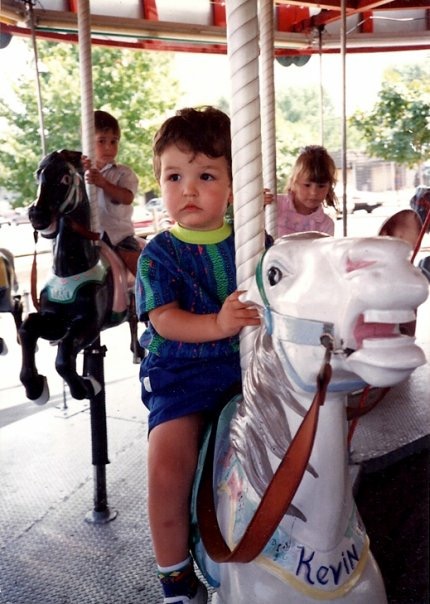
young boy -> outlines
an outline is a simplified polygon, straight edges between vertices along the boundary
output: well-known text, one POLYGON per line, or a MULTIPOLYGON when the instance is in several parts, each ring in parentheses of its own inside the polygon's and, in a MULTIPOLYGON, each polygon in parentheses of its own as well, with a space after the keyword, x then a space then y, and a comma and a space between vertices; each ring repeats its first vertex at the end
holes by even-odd
POLYGON ((104 111, 94 111, 95 125, 95 154, 96 158, 95 167, 93 167, 90 159, 85 156, 81 157, 86 173, 86 181, 97 186, 97 194, 99 217, 103 240, 118 253, 134 276, 141 247, 134 235, 134 228, 132 220, 133 208, 133 201, 138 189, 138 178, 130 167, 115 162, 118 152, 121 133, 118 121, 111 115, 104 111))
POLYGON ((238 334, 243 326, 260 324, 257 311, 241 302, 236 287, 235 253, 232 228, 224 219, 227 207, 232 201, 230 119, 222 112, 210 106, 200 110, 183 108, 163 124, 154 139, 154 168, 166 209, 175 223, 171 230, 160 233, 149 242, 140 256, 136 281, 137 314, 140 320, 149 320, 148 330, 141 338, 149 352, 141 364, 142 399, 149 410, 148 471, 148 510, 154 550, 164 595, 164 604, 206 604, 207 590, 197 579, 189 553, 189 502, 202 432, 207 419, 241 381, 238 334))

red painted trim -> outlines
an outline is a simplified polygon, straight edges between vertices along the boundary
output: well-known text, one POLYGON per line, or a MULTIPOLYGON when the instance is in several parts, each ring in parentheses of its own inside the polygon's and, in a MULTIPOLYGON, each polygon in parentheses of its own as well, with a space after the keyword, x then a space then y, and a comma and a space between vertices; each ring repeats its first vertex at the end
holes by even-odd
MULTIPOLYGON (((150 41, 152 40, 131 42, 92 38, 92 45, 109 47, 135 49, 136 50, 158 50, 172 52, 182 52, 208 54, 227 54, 227 50, 226 45, 222 44, 204 45, 198 43, 192 44, 193 43, 150 41)), ((416 46, 412 44, 405 46, 394 46, 390 45, 374 47, 348 48, 348 54, 366 53, 391 52, 421 50, 430 50, 430 36, 429 43, 416 46)), ((64 34, 36 29, 36 36, 41 39, 69 43, 78 43, 78 35, 69 33, 64 34)), ((2 23, 2 31, 15 35, 26 37, 31 37, 31 29, 6 24, 2 23)), ((305 49, 303 50, 275 50, 275 56, 290 55, 306 55, 319 54, 319 49, 305 49)), ((323 49, 323 54, 339 54, 341 49, 323 49)))
POLYGON ((310 16, 309 8, 307 7, 280 5, 276 7, 277 31, 303 31, 303 27, 302 22, 309 22, 310 16))
POLYGON ((374 29, 373 24, 374 26, 373 18, 372 20, 373 12, 371 11, 365 11, 359 14, 359 21, 362 21, 359 26, 358 32, 362 33, 373 33, 374 29))
POLYGON ((76 14, 78 13, 78 1, 80 0, 68 0, 67 5, 68 3, 69 9, 69 11, 76 14))
POLYGON ((142 17, 147 20, 158 21, 158 11, 156 3, 156 0, 140 0, 141 6, 142 17))
POLYGON ((213 25, 218 26, 224 28, 227 26, 226 12, 225 5, 225 0, 213 0, 212 5, 212 11, 213 25))

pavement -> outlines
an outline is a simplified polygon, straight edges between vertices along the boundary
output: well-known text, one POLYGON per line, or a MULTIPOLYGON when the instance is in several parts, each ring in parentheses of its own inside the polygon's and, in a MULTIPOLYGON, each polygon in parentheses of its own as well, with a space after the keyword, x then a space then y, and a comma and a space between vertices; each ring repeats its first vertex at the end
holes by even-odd
MULTIPOLYGON (((1 375, 0 396, 0 548, 0 604, 159 604, 161 600, 151 545, 146 508, 146 455, 147 413, 140 400, 138 365, 133 365, 127 324, 102 332, 101 341, 107 350, 104 362, 106 419, 109 463, 106 467, 105 484, 106 514, 99 516, 96 509, 99 498, 99 479, 92 464, 91 415, 88 402, 72 400, 62 381, 53 368, 56 349, 43 340, 39 341, 38 366, 48 376, 51 398, 47 405, 39 407, 28 401, 18 378, 20 354, 10 315, 0 315, 0 328, 9 348, 9 354, 0 358, 1 375)), ((363 498, 378 491, 379 477, 399 463, 406 464, 407 470, 400 487, 401 494, 414 487, 408 462, 423 453, 427 462, 430 427, 429 401, 430 369, 428 362, 403 383, 392 389, 379 406, 359 421, 352 442, 352 462, 366 468, 374 480, 363 498)), ((420 574, 419 589, 389 593, 390 604, 428 604, 428 500, 422 492, 416 492, 416 510, 427 506, 427 524, 420 518, 419 535, 425 558, 417 567, 415 550, 404 551, 401 524, 390 536, 389 546, 412 579, 414 571, 420 574)), ((384 510, 397 509, 402 523, 402 497, 397 490, 395 496, 378 502, 380 515, 370 539, 386 541, 384 510)), ((419 308, 416 338, 430 359, 430 301, 419 308)), ((407 513, 415 517, 415 507, 407 513)), ((428 486, 428 474, 423 483, 428 486)))

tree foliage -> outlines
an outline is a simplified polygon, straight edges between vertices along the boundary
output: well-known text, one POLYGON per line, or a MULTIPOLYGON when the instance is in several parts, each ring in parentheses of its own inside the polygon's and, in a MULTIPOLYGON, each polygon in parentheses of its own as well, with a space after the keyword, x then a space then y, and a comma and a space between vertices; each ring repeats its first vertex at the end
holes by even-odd
MULTIPOLYGON (((178 85, 170 71, 170 55, 166 53, 92 47, 93 107, 111 112, 119 121, 122 133, 118 160, 131 166, 139 176, 139 193, 156 188, 152 167, 152 140, 156 129, 175 105, 178 95, 178 85)), ((15 97, 13 101, 0 98, 0 119, 6 126, 0 134, 2 153, 0 160, 0 186, 16 194, 15 207, 29 204, 35 196, 36 188, 34 174, 42 155, 34 71, 20 75, 14 88, 15 97)), ((38 48, 41 76, 41 89, 47 153, 64 148, 82 150, 81 135, 81 109, 78 47, 68 44, 40 42, 38 48)))
POLYGON ((412 167, 421 164, 429 156, 430 150, 430 59, 422 65, 412 65, 402 68, 393 68, 387 71, 378 96, 378 100, 369 114, 359 110, 350 118, 350 122, 360 131, 366 146, 366 150, 369 155, 412 167))
POLYGON ((321 134, 321 123, 320 90, 315 85, 301 88, 294 88, 278 97, 277 104, 276 129, 277 133, 277 160, 278 190, 282 191, 287 183, 290 173, 301 147, 312 144, 323 144, 331 153, 340 149, 341 124, 340 117, 336 116, 333 103, 325 91, 323 91, 323 99, 322 118, 323 130, 321 134))

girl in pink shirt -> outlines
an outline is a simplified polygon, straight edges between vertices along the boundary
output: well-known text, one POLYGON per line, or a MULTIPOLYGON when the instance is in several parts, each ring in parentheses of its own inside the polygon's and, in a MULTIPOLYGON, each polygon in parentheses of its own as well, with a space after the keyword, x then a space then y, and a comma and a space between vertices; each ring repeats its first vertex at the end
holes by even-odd
POLYGON ((324 205, 336 208, 337 199, 334 190, 336 182, 336 167, 333 160, 324 147, 316 145, 311 145, 303 148, 297 159, 285 194, 277 194, 277 237, 303 231, 317 231, 334 236, 334 222, 330 216, 325 213, 323 209, 324 205))

